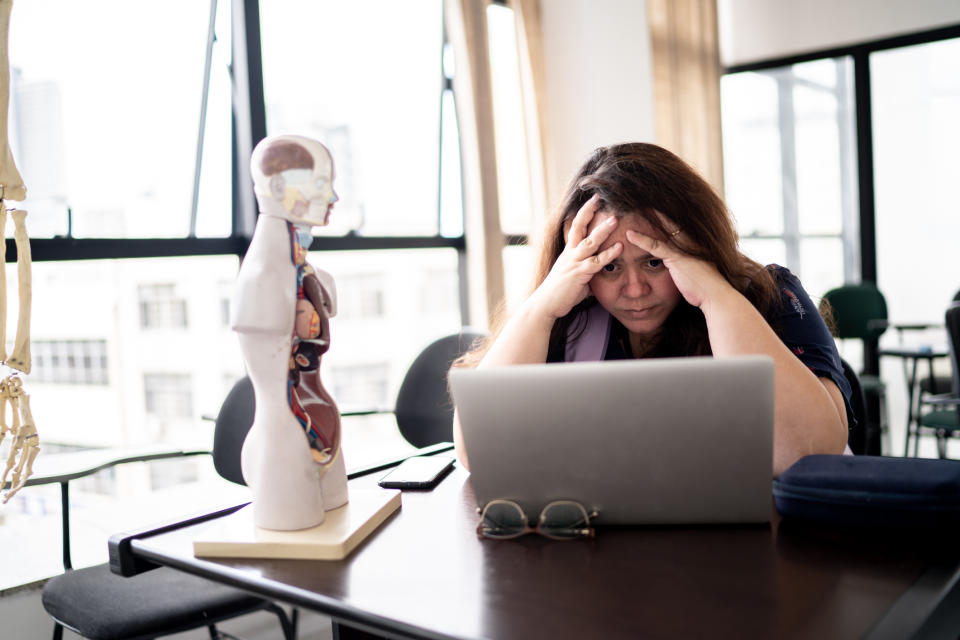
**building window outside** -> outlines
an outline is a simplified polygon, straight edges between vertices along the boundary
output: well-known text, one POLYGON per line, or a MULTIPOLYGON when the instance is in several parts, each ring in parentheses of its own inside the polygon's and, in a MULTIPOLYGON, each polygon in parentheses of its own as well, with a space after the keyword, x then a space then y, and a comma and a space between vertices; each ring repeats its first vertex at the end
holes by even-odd
POLYGON ((138 286, 138 296, 140 308, 140 325, 143 329, 166 328, 187 328, 188 324, 187 311, 187 302, 177 294, 177 286, 173 284, 150 284, 138 286))
POLYGON ((388 398, 389 364, 384 362, 377 363, 346 365, 332 367, 333 387, 333 395, 340 409, 345 411, 349 408, 360 410, 369 409, 379 409, 391 406, 392 402, 388 398))
POLYGON ((419 308, 424 317, 440 313, 445 313, 448 309, 456 307, 459 301, 459 280, 456 272, 442 269, 427 269, 424 273, 424 277, 420 290, 420 301, 419 308))
POLYGON ((350 274, 340 279, 337 284, 337 314, 345 319, 370 319, 384 316, 384 280, 382 274, 350 274))
POLYGON ((38 340, 31 342, 33 361, 31 379, 46 383, 108 385, 108 367, 106 340, 38 340))
POLYGON ((145 409, 147 414, 156 416, 162 419, 191 418, 194 414, 193 405, 192 377, 188 374, 148 373, 144 375, 144 387, 145 409))

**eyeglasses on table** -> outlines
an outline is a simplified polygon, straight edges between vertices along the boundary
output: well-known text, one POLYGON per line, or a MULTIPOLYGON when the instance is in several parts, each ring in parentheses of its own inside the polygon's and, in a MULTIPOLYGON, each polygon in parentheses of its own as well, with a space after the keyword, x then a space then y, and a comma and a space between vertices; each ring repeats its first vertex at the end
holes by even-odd
POLYGON ((477 530, 477 535, 483 538, 504 540, 519 537, 529 533, 535 533, 554 540, 569 540, 592 537, 596 534, 591 524, 591 518, 596 518, 598 514, 594 512, 589 512, 578 502, 567 500, 558 500, 549 503, 542 509, 536 527, 531 527, 525 513, 520 505, 514 501, 503 499, 493 499, 479 510, 481 517, 477 530))

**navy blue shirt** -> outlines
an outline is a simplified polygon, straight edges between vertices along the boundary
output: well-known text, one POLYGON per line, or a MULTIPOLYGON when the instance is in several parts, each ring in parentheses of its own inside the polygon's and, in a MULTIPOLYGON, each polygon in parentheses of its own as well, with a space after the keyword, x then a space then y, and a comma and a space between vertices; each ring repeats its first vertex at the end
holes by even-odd
POLYGON ((844 374, 841 359, 834 339, 819 312, 797 277, 784 267, 769 264, 768 269, 774 277, 782 297, 782 306, 772 323, 782 341, 817 377, 827 377, 835 383, 843 395, 849 427, 853 428, 857 423, 850 402, 852 392, 849 382, 844 374))

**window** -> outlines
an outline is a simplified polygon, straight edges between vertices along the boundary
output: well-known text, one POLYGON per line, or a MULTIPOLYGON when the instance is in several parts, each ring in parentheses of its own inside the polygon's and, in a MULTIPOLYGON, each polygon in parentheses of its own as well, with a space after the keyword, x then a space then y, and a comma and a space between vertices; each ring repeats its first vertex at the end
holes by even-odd
MULTIPOLYGON (((378 364, 368 390, 376 403, 393 397, 405 368, 428 340, 460 327, 459 300, 438 296, 428 322, 416 311, 427 272, 459 280, 463 247, 457 129, 450 82, 455 66, 444 50, 441 0, 401 5, 384 0, 258 3, 262 16, 246 10, 246 3, 172 1, 159 8, 92 0, 82 6, 64 0, 36 0, 13 7, 10 35, 10 144, 29 191, 27 224, 33 253, 33 309, 34 373, 25 381, 45 452, 63 446, 87 448, 170 440, 186 447, 209 447, 212 425, 200 416, 215 415, 229 387, 245 372, 235 336, 228 326, 232 286, 256 220, 249 205, 250 185, 236 182, 233 173, 249 162, 249 146, 267 133, 298 131, 327 141, 337 164, 339 202, 330 226, 320 231, 311 260, 333 274, 347 299, 355 294, 349 276, 372 276, 382 282, 373 295, 363 281, 357 288, 357 307, 383 313, 350 319, 349 312, 332 320, 334 345, 324 359, 324 380, 336 389, 331 367, 378 364), (232 56, 233 30, 262 38, 245 42, 248 59, 232 56), (97 415, 79 426, 77 415, 97 415)), ((102 561, 102 536, 132 523, 100 516, 121 511, 84 496, 82 488, 71 496, 75 510, 97 503, 95 525, 85 538, 82 519, 75 520, 75 561, 102 561)), ((350 453, 351 464, 382 459, 389 434, 378 426, 357 428, 344 438, 363 450, 350 453)), ((151 483, 149 465, 134 465, 119 475, 103 474, 118 495, 151 483)), ((38 508, 23 491, 5 509, 3 515, 59 509, 56 491, 38 508)), ((152 479, 156 488, 193 475, 191 470, 165 469, 152 479)), ((16 271, 7 268, 7 291, 16 292, 16 271)), ((23 556, 49 556, 49 548, 39 546, 23 556)), ((181 500, 170 502, 170 513, 182 511, 181 500)), ((398 432, 388 447, 402 446, 398 432)))
POLYGON ((146 413, 163 418, 188 418, 193 416, 193 397, 191 376, 186 374, 149 373, 144 375, 144 392, 146 413))
POLYGON ((431 268, 426 268, 423 273, 423 280, 420 287, 419 310, 424 317, 429 317, 440 314, 449 313, 449 310, 457 308, 458 302, 458 274, 450 270, 431 268))
POLYGON ((960 38, 893 49, 870 55, 875 188, 876 192, 876 252, 888 258, 877 262, 877 283, 886 296, 890 318, 903 322, 930 321, 941 323, 947 305, 960 288, 955 256, 960 224, 955 195, 960 166, 957 150, 960 145, 960 38))
POLYGON ((187 308, 186 301, 178 297, 176 291, 176 285, 172 284, 151 285, 138 286, 138 295, 140 302, 140 326, 145 329, 156 328, 187 328, 187 308))
POLYGON ((61 0, 39 0, 17 4, 12 11, 10 35, 11 96, 9 126, 12 151, 28 189, 28 198, 21 207, 30 212, 28 224, 32 237, 144 238, 230 235, 230 88, 228 70, 230 46, 229 3, 219 3, 217 38, 211 45, 211 68, 205 126, 199 130, 208 42, 209 3, 180 0, 152 6, 94 0, 80 4, 61 0), (194 194, 199 141, 203 144, 203 192, 194 194), (202 203, 192 224, 195 198, 202 203), (110 20, 90 19, 109 14, 110 20), (174 33, 177 46, 169 46, 174 33))
POLYGON ((349 408, 364 409, 377 409, 392 406, 392 402, 388 395, 388 384, 389 364, 384 362, 379 363, 347 365, 332 368, 333 386, 333 394, 341 411, 349 408))
MULTIPOLYGON (((322 378, 341 409, 349 407, 391 406, 407 369, 423 347, 442 335, 457 331, 461 325, 458 296, 443 295, 444 283, 457 280, 459 257, 454 249, 408 249, 385 251, 334 251, 310 252, 308 259, 311 264, 330 273, 337 285, 338 313, 330 321, 331 345, 322 360, 322 378), (420 310, 418 302, 427 288, 433 292, 430 311, 420 310), (364 374, 371 374, 373 382, 364 386, 360 381, 364 374), (366 392, 373 394, 366 401, 361 394, 366 392), (382 368, 371 367, 370 363, 384 364, 382 368), (342 380, 341 375, 350 375, 349 381, 342 380)), ((390 452, 383 452, 378 458, 386 457, 390 452)), ((358 458, 351 453, 351 461, 358 458)), ((372 447, 377 441, 368 441, 372 447)))
POLYGON ((778 263, 799 274, 810 294, 818 296, 835 286, 859 279, 859 245, 851 58, 840 57, 727 75, 722 78, 722 105, 726 199, 737 221, 744 252, 762 263, 778 263))
POLYGON ((382 317, 384 313, 384 289, 382 274, 364 274, 360 273, 346 275, 338 286, 337 313, 345 319, 357 319, 382 317))
POLYGON ((70 341, 36 340, 31 343, 33 365, 30 381, 72 384, 89 384, 104 385, 108 383, 108 370, 105 340, 74 340, 70 341))
POLYGON ((503 5, 492 4, 487 7, 487 18, 497 157, 497 173, 501 226, 506 233, 527 234, 531 233, 532 213, 529 167, 527 163, 527 147, 519 59, 513 10, 503 5))
POLYGON ((333 153, 337 176, 335 187, 341 197, 322 235, 341 235, 349 231, 364 235, 409 236, 438 234, 438 195, 442 26, 442 4, 438 1, 399 3, 388 0, 367 0, 363 2, 278 0, 260 3, 267 133, 296 131, 323 141, 333 153))

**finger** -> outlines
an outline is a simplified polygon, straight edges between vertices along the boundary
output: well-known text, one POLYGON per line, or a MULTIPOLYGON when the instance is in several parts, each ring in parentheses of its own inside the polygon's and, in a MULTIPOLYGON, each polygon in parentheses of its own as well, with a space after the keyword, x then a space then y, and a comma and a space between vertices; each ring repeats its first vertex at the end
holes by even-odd
POLYGON ((575 246, 583 240, 586 235, 586 231, 600 205, 600 198, 599 194, 594 194, 578 211, 571 224, 567 236, 567 244, 570 246, 575 246))
POLYGON ((623 252, 623 243, 616 242, 605 250, 584 259, 579 262, 579 268, 581 272, 586 274, 591 277, 600 271, 618 257, 623 252))
POLYGON ((587 261, 591 266, 591 273, 598 273, 602 268, 609 264, 621 254, 623 249, 622 243, 617 242, 595 255, 592 260, 587 261))
POLYGON ((627 230, 626 235, 627 241, 639 248, 647 252, 654 257, 664 259, 676 257, 681 254, 667 242, 662 241, 652 236, 631 230, 627 230))
POLYGON ((577 246, 575 255, 582 259, 591 256, 597 252, 597 251, 610 236, 617 227, 619 223, 619 217, 612 215, 597 224, 590 232, 577 246))

